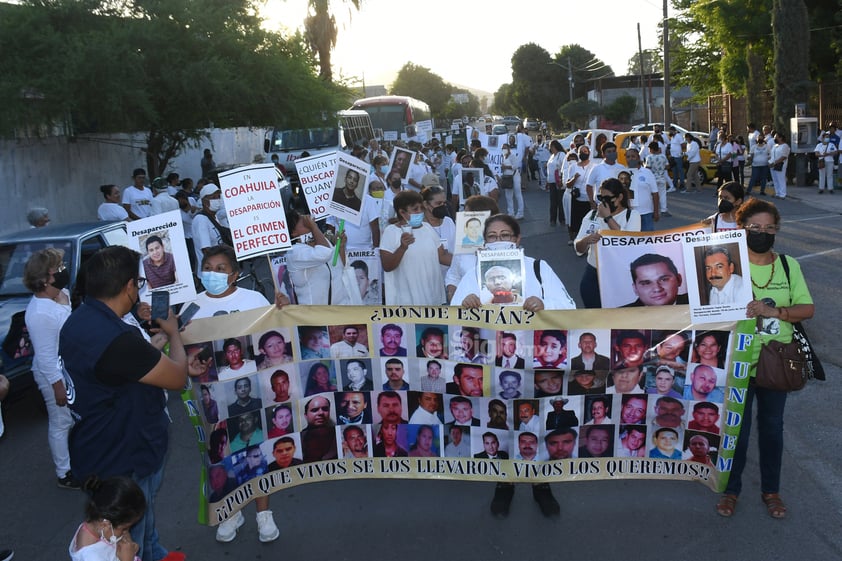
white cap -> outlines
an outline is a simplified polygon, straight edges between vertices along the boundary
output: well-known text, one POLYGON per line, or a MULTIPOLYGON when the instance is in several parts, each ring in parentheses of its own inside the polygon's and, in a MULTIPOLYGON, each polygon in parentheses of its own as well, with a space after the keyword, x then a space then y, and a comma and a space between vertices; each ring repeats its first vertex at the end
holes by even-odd
POLYGON ((207 183, 200 191, 200 200, 208 196, 220 191, 220 188, 216 185, 212 183, 207 183))

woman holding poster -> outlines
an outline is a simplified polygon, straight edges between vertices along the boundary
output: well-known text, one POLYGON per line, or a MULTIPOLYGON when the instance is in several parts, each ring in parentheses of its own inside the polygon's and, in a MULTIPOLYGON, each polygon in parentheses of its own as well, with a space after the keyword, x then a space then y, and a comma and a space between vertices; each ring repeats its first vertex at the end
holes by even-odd
POLYGON ((587 264, 580 283, 580 294, 586 308, 601 308, 601 301, 596 264, 596 245, 601 238, 599 231, 605 229, 621 231, 640 231, 641 225, 641 218, 638 212, 629 208, 628 193, 617 178, 608 178, 600 186, 597 198, 600 204, 583 219, 576 238, 574 244, 577 255, 581 256, 587 252, 587 264))
POLYGON ((394 208, 398 221, 385 229, 381 240, 380 255, 385 275, 385 300, 387 305, 440 305, 446 302, 442 269, 436 265, 449 263, 451 257, 441 243, 440 237, 432 227, 424 221, 425 214, 421 195, 413 191, 402 191, 394 197, 394 208))
MULTIPOLYGON (((530 311, 572 309, 576 308, 575 301, 571 298, 562 282, 546 261, 536 262, 533 258, 524 257, 524 275, 522 308, 530 311)), ((497 250, 516 249, 520 242, 520 224, 514 217, 504 214, 498 214, 486 219, 484 230, 484 249, 497 250)), ((460 305, 466 308, 479 308, 482 304, 481 298, 482 288, 479 284, 479 277, 475 274, 466 274, 461 280, 452 298, 451 305, 460 305)))
POLYGON ((733 516, 742 486, 742 473, 745 467, 752 422, 752 408, 757 401, 757 413, 759 458, 762 499, 770 516, 777 519, 786 517, 787 508, 779 495, 783 447, 783 421, 787 392, 763 388, 756 383, 759 358, 762 346, 772 341, 791 342, 793 335, 793 323, 811 318, 814 313, 814 304, 799 264, 796 260, 781 256, 772 250, 776 234, 780 228, 780 214, 773 203, 754 198, 741 205, 736 216, 738 225, 746 230, 751 281, 755 298, 746 306, 746 324, 739 327, 739 332, 754 332, 751 344, 752 359, 749 372, 750 380, 745 398, 745 408, 727 486, 716 507, 717 513, 724 517, 733 516), (788 269, 784 268, 783 259, 787 259, 788 269))

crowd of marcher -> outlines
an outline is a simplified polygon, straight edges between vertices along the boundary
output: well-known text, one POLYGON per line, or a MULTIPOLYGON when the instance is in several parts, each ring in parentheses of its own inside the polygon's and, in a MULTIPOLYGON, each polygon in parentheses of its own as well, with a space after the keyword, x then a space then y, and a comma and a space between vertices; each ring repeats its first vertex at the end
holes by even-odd
MULTIPOLYGON (((315 222, 305 213, 289 208, 285 217, 295 243, 285 257, 293 294, 279 293, 274 304, 357 304, 482 306, 493 281, 481 287, 476 254, 457 253, 456 211, 488 211, 490 215, 479 228, 481 249, 519 249, 524 205, 522 193, 533 177, 548 194, 549 226, 567 225, 569 245, 585 260, 579 294, 586 308, 601 308, 594 248, 604 230, 627 231, 654 230, 656 221, 667 215, 667 192, 700 190, 694 167, 698 165, 699 140, 671 129, 635 140, 626 152, 627 167, 618 163, 614 142, 577 136, 568 152, 557 141, 538 135, 533 139, 521 129, 504 139, 502 163, 497 171, 489 165, 487 147, 476 137, 464 151, 435 141, 404 146, 414 155, 404 175, 388 162, 396 160, 375 141, 353 153, 372 167, 363 187, 361 225, 315 222), (377 250, 382 270, 381 291, 372 298, 368 266, 348 262, 345 255, 352 250, 377 250), (484 169, 486 180, 473 191, 464 191, 462 168, 484 169), (359 283, 351 286, 343 281, 345 268, 353 268, 359 283), (530 161, 538 163, 537 178, 530 172, 530 161), (333 259, 337 243, 341 259, 333 259)), ((160 546, 154 520, 155 495, 163 477, 169 420, 164 389, 178 390, 201 369, 201 357, 184 350, 175 314, 150 324, 150 307, 137 302, 144 281, 138 274, 141 255, 123 247, 110 247, 92 256, 77 284, 87 298, 72 311, 63 253, 55 248, 36 252, 27 263, 24 282, 34 295, 25 316, 36 352, 33 370, 48 410, 50 446, 59 487, 92 492, 92 501, 69 549, 72 559, 182 559, 183 555, 160 546), (69 408, 59 355, 74 386, 75 397, 69 408)), ((757 335, 755 360, 762 341, 791 339, 791 323, 812 317, 813 305, 798 264, 790 260, 787 278, 773 247, 781 216, 773 203, 749 196, 756 184, 762 195, 769 169, 777 198, 786 197, 785 167, 789 151, 783 133, 762 135, 750 124, 747 142, 720 131, 713 149, 721 163, 731 161, 730 170, 721 169, 716 212, 706 220, 714 230, 746 229, 753 298, 748 304, 747 321, 755 324, 755 317, 776 318, 782 327, 757 335), (743 185, 745 164, 753 168, 747 189, 743 185)), ((145 169, 135 169, 129 187, 101 186, 100 220, 134 220, 179 209, 197 281, 201 318, 269 305, 264 295, 236 286, 240 267, 232 248, 219 186, 206 176, 195 183, 173 172, 148 184, 145 169)), ((721 516, 733 515, 745 463, 753 400, 757 401, 763 498, 772 517, 781 518, 787 512, 779 494, 784 394, 750 385, 743 424, 728 488, 716 508, 721 516)), ((575 301, 549 264, 526 256, 522 289, 515 302, 528 311, 574 309, 575 301)), ((279 536, 266 496, 256 501, 259 540, 269 542, 279 536)), ((840 142, 833 127, 815 150, 832 171, 840 142)), ((546 483, 532 489, 544 515, 557 515, 560 507, 546 483)), ((494 514, 506 514, 515 489, 510 485, 497 485, 492 506, 494 514)), ((245 520, 241 512, 217 528, 218 541, 232 541, 245 520)), ((49 220, 46 209, 33 209, 31 222, 37 227, 49 220)), ((206 150, 202 162, 203 174, 213 169, 212 154, 206 150)), ((832 183, 822 183, 819 192, 833 192, 832 183)), ((655 435, 667 445, 674 434, 655 435)), ((674 377, 674 370, 666 368, 662 378, 674 377)), ((498 449, 490 439, 486 451, 498 449)))

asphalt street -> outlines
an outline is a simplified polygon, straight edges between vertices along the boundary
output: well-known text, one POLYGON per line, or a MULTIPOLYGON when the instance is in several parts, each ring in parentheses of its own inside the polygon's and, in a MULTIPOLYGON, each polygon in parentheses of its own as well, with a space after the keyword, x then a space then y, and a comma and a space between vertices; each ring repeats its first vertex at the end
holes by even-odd
MULTIPOLYGON (((258 543, 253 506, 245 508, 246 522, 235 542, 216 544, 213 529, 197 524, 198 452, 178 395, 169 398, 173 418, 171 452, 156 512, 163 545, 183 551, 192 560, 325 558, 332 561, 425 560, 486 561, 490 559, 542 560, 551 558, 617 560, 713 560, 842 559, 842 473, 838 468, 842 421, 838 413, 842 389, 839 357, 840 272, 842 262, 842 194, 818 196, 813 187, 790 187, 791 198, 778 202, 784 221, 775 248, 800 260, 817 306, 816 317, 806 324, 826 368, 829 381, 814 383, 789 398, 786 421, 782 495, 790 508, 786 520, 771 520, 760 500, 755 448, 751 448, 742 498, 732 519, 722 519, 713 511, 717 496, 701 484, 663 481, 614 481, 553 484, 562 509, 560 519, 543 519, 527 486, 519 485, 509 519, 494 519, 488 510, 493 484, 446 481, 357 480, 305 485, 272 496, 272 506, 282 537, 272 544, 258 543)), ((16 401, 2 404, 7 430, 0 444, 0 548, 13 547, 20 560, 66 560, 68 544, 82 518, 84 494, 57 488, 46 442, 46 417, 38 392, 31 392, 16 401)), ((564 227, 549 228, 547 195, 530 182, 526 197, 523 244, 528 254, 549 261, 579 303, 578 285, 584 261, 574 255, 564 227)), ((664 228, 675 227, 710 215, 716 207, 713 186, 706 185, 702 194, 669 195, 670 217, 659 223, 664 228)))

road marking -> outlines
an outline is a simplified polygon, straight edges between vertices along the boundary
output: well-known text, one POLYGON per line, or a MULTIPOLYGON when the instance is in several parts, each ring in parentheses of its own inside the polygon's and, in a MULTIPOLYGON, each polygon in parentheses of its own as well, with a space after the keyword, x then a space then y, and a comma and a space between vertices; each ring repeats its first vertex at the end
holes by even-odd
POLYGON ((814 257, 818 257, 832 253, 838 252, 838 251, 842 250, 842 247, 836 248, 820 252, 808 254, 795 258, 800 261, 806 259, 812 258, 814 257))
POLYGON ((833 213, 835 214, 830 214, 817 216, 806 218, 786 220, 782 221, 784 223, 789 223, 809 221, 818 220, 823 220, 829 218, 834 218, 839 216, 839 213, 833 213))

